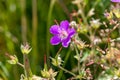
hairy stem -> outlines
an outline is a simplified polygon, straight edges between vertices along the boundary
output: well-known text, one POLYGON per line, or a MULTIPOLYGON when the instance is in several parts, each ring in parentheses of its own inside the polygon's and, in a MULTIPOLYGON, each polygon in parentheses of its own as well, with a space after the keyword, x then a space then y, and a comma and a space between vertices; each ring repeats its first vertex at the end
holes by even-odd
POLYGON ((24 54, 23 57, 24 64, 24 68, 25 76, 28 78, 26 79, 30 80, 28 79, 32 77, 32 73, 30 67, 29 60, 27 54, 24 54))

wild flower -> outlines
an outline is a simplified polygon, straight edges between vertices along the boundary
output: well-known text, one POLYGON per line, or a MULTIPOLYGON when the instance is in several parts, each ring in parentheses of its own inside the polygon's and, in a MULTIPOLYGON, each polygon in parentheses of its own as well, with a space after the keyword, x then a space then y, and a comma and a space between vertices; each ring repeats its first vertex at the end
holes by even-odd
POLYGON ((69 22, 66 20, 63 21, 59 24, 61 25, 52 25, 50 29, 50 33, 54 35, 53 36, 50 40, 50 43, 53 45, 57 45, 61 42, 63 47, 68 47, 68 46, 71 41, 71 39, 74 35, 76 31, 75 30, 75 29, 70 27, 69 22))

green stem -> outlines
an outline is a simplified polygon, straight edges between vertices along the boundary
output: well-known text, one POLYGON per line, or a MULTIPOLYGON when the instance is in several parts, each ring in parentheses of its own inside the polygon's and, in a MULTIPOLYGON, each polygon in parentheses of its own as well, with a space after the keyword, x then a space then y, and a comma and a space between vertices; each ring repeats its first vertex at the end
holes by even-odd
POLYGON ((75 45, 75 49, 77 56, 78 54, 78 69, 79 75, 81 73, 80 68, 80 55, 78 51, 76 46, 75 45))
POLYGON ((76 74, 73 73, 64 68, 60 66, 58 66, 60 69, 74 76, 75 78, 76 74))
POLYGON ((26 12, 26 0, 21 0, 21 21, 22 31, 21 29, 22 33, 21 31, 22 35, 22 39, 24 43, 25 42, 27 41, 27 25, 26 12))
MULTIPOLYGON (((47 26, 46 30, 47 28, 46 32, 46 47, 47 59, 48 60, 49 60, 49 54, 50 56, 49 51, 49 36, 50 36, 49 32, 49 28, 51 20, 52 13, 54 5, 56 1, 57 0, 50 0, 50 7, 48 13, 47 26)), ((49 61, 48 61, 48 65, 49 65, 49 61)))
MULTIPOLYGON (((66 53, 68 54, 66 55, 64 60, 63 67, 64 67, 67 62, 68 59, 70 55, 71 51, 70 50, 66 53)), ((57 80, 61 80, 62 74, 63 74, 63 70, 60 70, 59 74, 58 75, 57 80)))
POLYGON ((88 25, 87 19, 84 13, 84 9, 83 11, 84 8, 81 6, 81 4, 76 5, 78 6, 78 8, 82 10, 81 15, 82 18, 84 23, 87 25, 88 25))
POLYGON ((62 46, 61 46, 58 51, 55 57, 56 58, 57 58, 62 49, 62 46))
POLYGON ((24 65, 18 62, 17 64, 23 68, 25 68, 24 65))
POLYGON ((37 12, 37 0, 32 0, 32 48, 33 46, 32 54, 33 52, 32 57, 35 61, 31 63, 34 63, 32 65, 34 66, 32 68, 35 73, 35 69, 34 68, 37 64, 38 56, 37 55, 38 51, 37 42, 37 33, 38 25, 38 21, 37 17, 38 19, 37 12))
POLYGON ((32 77, 32 73, 30 67, 29 60, 27 54, 23 54, 24 67, 24 72, 27 79, 30 80, 28 79, 32 77))

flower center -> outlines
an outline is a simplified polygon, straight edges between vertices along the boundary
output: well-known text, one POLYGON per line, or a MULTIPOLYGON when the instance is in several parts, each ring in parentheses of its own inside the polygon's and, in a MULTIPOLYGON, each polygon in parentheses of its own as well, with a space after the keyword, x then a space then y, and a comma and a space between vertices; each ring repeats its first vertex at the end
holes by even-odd
POLYGON ((67 31, 63 30, 62 29, 60 33, 60 37, 63 41, 63 39, 67 38, 68 35, 67 31))

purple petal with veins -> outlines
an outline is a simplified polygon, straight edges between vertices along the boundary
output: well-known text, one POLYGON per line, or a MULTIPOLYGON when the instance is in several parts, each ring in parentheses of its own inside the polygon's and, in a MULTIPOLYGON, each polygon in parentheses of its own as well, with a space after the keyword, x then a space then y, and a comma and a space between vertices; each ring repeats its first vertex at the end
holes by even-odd
POLYGON ((72 28, 68 30, 69 35, 67 36, 73 37, 76 32, 74 28, 72 28))
POLYGON ((63 20, 60 24, 60 28, 67 30, 69 27, 69 23, 66 19, 64 22, 63 20))
POLYGON ((50 39, 50 43, 53 45, 58 45, 61 41, 60 37, 58 36, 54 36, 50 39))
POLYGON ((71 38, 69 37, 66 38, 66 39, 62 41, 62 46, 64 47, 68 47, 69 43, 71 42, 71 38))
POLYGON ((50 33, 55 34, 53 35, 59 34, 59 26, 57 25, 53 25, 52 27, 51 25, 50 32, 50 33))

